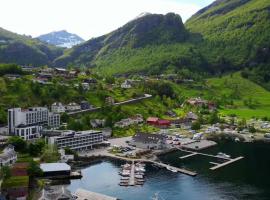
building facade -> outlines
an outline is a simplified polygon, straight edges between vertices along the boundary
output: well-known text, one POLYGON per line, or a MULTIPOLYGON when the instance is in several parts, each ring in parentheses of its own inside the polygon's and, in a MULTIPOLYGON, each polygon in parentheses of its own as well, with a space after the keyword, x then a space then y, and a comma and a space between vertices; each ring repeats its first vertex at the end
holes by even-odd
POLYGON ((60 102, 56 102, 52 104, 51 107, 51 111, 54 113, 64 113, 66 109, 64 105, 60 102))
POLYGON ((58 149, 62 149, 69 148, 73 150, 78 150, 78 151, 87 149, 91 149, 96 145, 102 144, 104 140, 104 137, 101 131, 87 130, 89 131, 84 131, 78 132, 70 131, 64 132, 60 135, 62 136, 49 137, 48 139, 48 143, 52 145, 56 145, 58 149))
POLYGON ((30 139, 39 138, 40 136, 40 132, 43 128, 48 126, 51 127, 56 128, 60 126, 60 115, 55 113, 50 113, 46 107, 36 107, 32 108, 26 109, 17 108, 13 108, 8 110, 8 129, 9 135, 14 135, 19 136, 25 139, 26 140, 30 139))

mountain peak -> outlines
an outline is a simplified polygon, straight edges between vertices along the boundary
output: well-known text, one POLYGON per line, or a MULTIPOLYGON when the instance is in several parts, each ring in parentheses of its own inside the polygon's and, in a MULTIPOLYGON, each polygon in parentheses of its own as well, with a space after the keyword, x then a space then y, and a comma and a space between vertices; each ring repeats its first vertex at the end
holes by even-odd
POLYGON ((82 38, 75 34, 70 33, 65 30, 61 30, 59 31, 54 31, 50 33, 39 36, 38 39, 44 42, 55 45, 61 47, 71 48, 71 47, 79 44, 85 41, 82 38))

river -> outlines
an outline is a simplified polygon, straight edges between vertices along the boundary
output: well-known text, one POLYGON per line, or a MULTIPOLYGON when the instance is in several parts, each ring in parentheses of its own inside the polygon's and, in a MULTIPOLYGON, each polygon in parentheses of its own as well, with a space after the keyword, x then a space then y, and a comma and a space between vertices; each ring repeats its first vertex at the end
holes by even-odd
POLYGON ((193 170, 198 172, 198 176, 192 177, 182 174, 175 173, 162 169, 147 165, 146 181, 143 186, 129 187, 122 187, 118 186, 120 178, 118 174, 120 166, 123 163, 119 161, 104 161, 100 163, 91 165, 82 169, 83 177, 81 180, 72 180, 68 188, 73 192, 78 188, 83 188, 88 190, 113 196, 125 200, 150 200, 155 193, 159 193, 160 199, 171 200, 249 200, 270 200, 270 144, 241 143, 225 142, 203 152, 216 154, 221 151, 231 155, 233 157, 244 156, 245 158, 237 162, 215 171, 208 170, 211 166, 210 161, 216 161, 214 159, 198 155, 182 160, 178 158, 184 154, 181 152, 175 152, 159 157, 164 162, 176 166, 193 170))

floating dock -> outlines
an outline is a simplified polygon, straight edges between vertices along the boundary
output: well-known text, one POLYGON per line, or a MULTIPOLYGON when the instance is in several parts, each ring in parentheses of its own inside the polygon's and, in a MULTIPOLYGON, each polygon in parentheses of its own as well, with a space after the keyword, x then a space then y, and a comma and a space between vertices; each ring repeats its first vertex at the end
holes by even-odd
POLYGON ((180 157, 180 159, 183 159, 188 158, 199 154, 196 152, 194 153, 193 153, 180 157))
MULTIPOLYGON (((244 157, 241 156, 233 159, 231 159, 228 161, 220 164, 216 163, 215 164, 216 166, 210 168, 211 170, 215 170, 230 164, 235 162, 244 158, 244 157)), ((214 164, 213 162, 212 164, 214 164)))
POLYGON ((198 174, 195 172, 184 169, 175 167, 159 162, 151 161, 147 161, 150 162, 161 167, 168 168, 168 167, 180 173, 181 173, 191 176, 195 176, 198 174))
POLYGON ((226 160, 226 162, 222 163, 211 162, 209 163, 214 165, 216 166, 211 167, 210 170, 215 170, 228 165, 240 160, 244 158, 244 157, 241 156, 236 158, 228 158, 217 155, 208 154, 204 153, 197 152, 186 150, 179 148, 177 148, 178 150, 183 152, 190 153, 190 154, 180 157, 178 158, 183 159, 188 158, 196 155, 200 155, 214 158, 226 160))

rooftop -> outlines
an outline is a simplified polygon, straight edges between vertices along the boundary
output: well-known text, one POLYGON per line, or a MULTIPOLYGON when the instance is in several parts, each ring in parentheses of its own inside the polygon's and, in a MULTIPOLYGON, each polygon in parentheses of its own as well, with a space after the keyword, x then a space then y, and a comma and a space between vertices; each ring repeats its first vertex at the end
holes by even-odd
POLYGON ((92 192, 82 189, 77 189, 77 191, 75 193, 76 198, 77 196, 76 200, 117 200, 117 198, 108 196, 106 195, 101 194, 92 192))
POLYGON ((71 169, 71 168, 68 164, 64 163, 42 163, 41 165, 40 163, 40 168, 41 168, 43 172, 47 172, 62 171, 70 171, 71 169))

